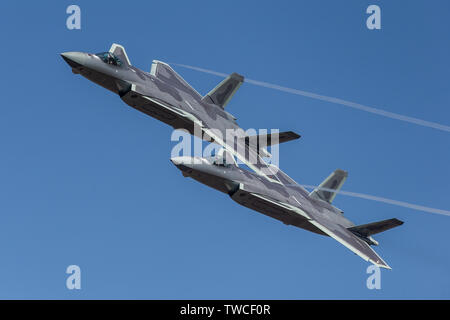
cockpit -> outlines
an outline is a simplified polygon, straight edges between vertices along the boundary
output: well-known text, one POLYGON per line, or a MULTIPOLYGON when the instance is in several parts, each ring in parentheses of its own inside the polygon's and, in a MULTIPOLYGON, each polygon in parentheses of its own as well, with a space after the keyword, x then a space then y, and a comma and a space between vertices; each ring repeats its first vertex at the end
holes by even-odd
POLYGON ((123 66, 122 61, 113 54, 110 52, 103 52, 101 53, 95 54, 105 63, 116 66, 123 66))
POLYGON ((233 156, 222 148, 223 149, 220 149, 217 155, 213 156, 208 159, 213 165, 221 167, 226 167, 237 166, 237 164, 233 156))

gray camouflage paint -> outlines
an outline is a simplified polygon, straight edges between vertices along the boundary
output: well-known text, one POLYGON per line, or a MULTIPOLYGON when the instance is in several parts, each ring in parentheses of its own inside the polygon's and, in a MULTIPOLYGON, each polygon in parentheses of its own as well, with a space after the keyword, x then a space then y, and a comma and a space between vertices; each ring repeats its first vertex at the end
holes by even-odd
MULTIPOLYGON (((71 66, 74 73, 79 74, 113 92, 119 95, 125 103, 144 113, 168 124, 175 129, 183 129, 205 140, 211 140, 206 131, 210 133, 215 131, 219 132, 225 141, 216 141, 229 149, 237 151, 233 154, 245 163, 251 162, 250 168, 261 174, 266 174, 268 167, 254 148, 250 148, 246 142, 245 130, 239 127, 234 117, 222 108, 229 98, 223 90, 234 91, 243 82, 243 77, 235 73, 223 81, 226 86, 220 87, 212 100, 209 92, 204 98, 168 65, 159 61, 153 61, 152 70, 154 74, 143 71, 127 63, 127 57, 123 49, 119 46, 114 44, 109 50, 123 62, 122 66, 118 66, 107 64, 94 54, 79 52, 67 52, 61 54, 64 60, 71 66), (234 130, 234 139, 226 139, 228 129, 234 130)), ((276 172, 272 172, 274 179, 279 180, 276 172)))
POLYGON ((369 261, 381 267, 390 268, 383 260, 369 245, 378 243, 369 237, 356 236, 348 229, 355 227, 354 223, 344 217, 341 211, 327 202, 317 197, 313 197, 302 187, 280 170, 278 175, 283 177, 283 184, 272 182, 257 174, 233 165, 224 166, 215 164, 208 158, 177 157, 170 159, 175 166, 182 171, 183 175, 194 179, 206 185, 229 195, 233 200, 242 205, 278 220, 288 225, 292 225, 322 235, 329 236, 311 222, 315 221, 329 230, 367 256, 369 261), (288 204, 306 213, 307 218, 283 206, 283 204, 288 204), (254 197, 255 194, 263 197, 254 197))
MULTIPOLYGON (((168 65, 154 60, 150 74, 131 65, 123 48, 114 44, 109 51, 122 61, 121 65, 107 64, 94 54, 78 52, 68 52, 61 54, 74 73, 79 74, 113 92, 119 95, 124 102, 142 112, 168 124, 176 129, 184 129, 193 134, 200 133, 200 138, 206 138, 202 135, 216 129, 226 138, 226 129, 234 129, 236 135, 232 141, 216 141, 254 170, 257 174, 235 167, 219 167, 209 164, 203 164, 193 167, 181 162, 176 164, 184 173, 205 184, 229 194, 234 201, 289 224, 320 234, 327 235, 321 228, 322 226, 336 234, 338 242, 342 238, 350 245, 366 255, 371 262, 383 267, 389 267, 370 247, 367 242, 347 229, 355 225, 342 215, 341 211, 319 197, 315 198, 279 169, 268 165, 261 159, 257 151, 246 143, 244 132, 238 125, 234 117, 223 108, 243 81, 243 77, 235 73, 225 80, 209 93, 204 98, 168 65), (267 199, 285 203, 304 212, 307 216, 302 216, 272 202, 267 199), (258 159, 257 163, 250 164, 248 159, 258 159), (264 196, 264 199, 254 197, 255 194, 264 196), (195 126, 201 130, 194 130, 195 126), (238 150, 234 154, 232 150, 238 150)), ((286 139, 286 141, 298 138, 294 133, 292 138, 286 139)))

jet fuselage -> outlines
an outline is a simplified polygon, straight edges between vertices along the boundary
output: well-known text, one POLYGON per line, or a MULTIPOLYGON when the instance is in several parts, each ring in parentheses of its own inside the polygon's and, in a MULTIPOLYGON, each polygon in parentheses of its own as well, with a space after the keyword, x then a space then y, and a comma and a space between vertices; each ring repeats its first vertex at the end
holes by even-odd
POLYGON ((96 54, 77 52, 67 52, 61 54, 64 60, 72 67, 72 71, 117 94, 129 105, 153 117, 170 125, 176 129, 185 129, 201 138, 205 138, 202 130, 194 131, 195 124, 205 128, 214 129, 225 132, 226 129, 239 129, 234 117, 217 105, 203 101, 201 96, 180 77, 171 70, 169 66, 159 61, 161 71, 157 74, 152 74, 141 70, 127 63, 117 65, 106 63, 96 54), (134 101, 141 96, 150 98, 144 108, 134 101), (131 92, 132 88, 137 92, 131 92))
POLYGON ((293 225, 323 235, 327 235, 338 241, 360 257, 381 267, 390 268, 370 246, 379 244, 370 236, 403 224, 399 219, 392 219, 356 226, 343 216, 342 212, 331 204, 347 176, 347 172, 337 169, 316 188, 310 194, 277 167, 270 165, 263 160, 266 144, 254 141, 255 137, 267 139, 269 146, 301 137, 293 132, 283 132, 278 140, 278 135, 249 135, 237 125, 234 117, 223 109, 245 79, 237 73, 231 74, 203 97, 196 91, 166 63, 154 59, 150 72, 145 72, 132 66, 123 47, 114 43, 108 52, 93 54, 77 52, 62 53, 63 58, 71 67, 73 72, 79 74, 113 92, 119 95, 123 101, 134 108, 171 126, 176 129, 183 129, 203 139, 217 143, 248 166, 254 173, 234 165, 223 164, 203 158, 179 157, 170 160, 187 176, 229 195, 237 203, 283 222, 288 225, 293 225))
POLYGON ((322 235, 326 235, 306 219, 300 215, 287 215, 273 207, 269 203, 258 198, 247 198, 243 192, 239 193, 240 189, 245 190, 246 193, 258 194, 282 203, 286 203, 308 213, 312 212, 323 217, 331 222, 339 224, 346 228, 354 226, 352 222, 345 218, 340 211, 329 203, 316 199, 310 197, 308 192, 289 177, 280 171, 279 172, 285 180, 283 184, 272 182, 259 175, 232 164, 217 164, 210 159, 195 157, 189 157, 184 156, 171 158, 171 162, 187 177, 190 177, 199 182, 217 190, 227 194, 235 201, 242 205, 281 221, 286 224, 296 226, 322 235))

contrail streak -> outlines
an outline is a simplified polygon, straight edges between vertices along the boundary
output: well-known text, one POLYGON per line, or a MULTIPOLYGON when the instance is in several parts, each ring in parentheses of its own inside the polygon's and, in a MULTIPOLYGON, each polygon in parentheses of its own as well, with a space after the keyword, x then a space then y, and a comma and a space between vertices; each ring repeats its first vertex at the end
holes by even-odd
MULTIPOLYGON (((306 91, 286 87, 266 82, 249 79, 245 79, 245 82, 255 85, 272 89, 293 94, 307 97, 319 100, 337 104, 359 110, 393 119, 411 123, 418 125, 435 129, 447 132, 450 132, 450 126, 445 125, 420 119, 404 115, 391 112, 376 108, 353 102, 333 97, 326 96, 306 91)), ((174 65, 205 73, 211 74, 222 77, 228 76, 227 74, 206 69, 182 64, 171 63, 174 65)))
MULTIPOLYGON (((265 82, 249 79, 245 79, 245 82, 259 86, 307 97, 341 105, 368 112, 386 117, 427 127, 443 131, 450 132, 450 126, 440 124, 387 111, 336 98, 317 94, 301 90, 285 87, 265 82)), ((338 193, 343 195, 365 199, 403 207, 419 211, 443 215, 450 216, 450 211, 446 210, 428 207, 391 199, 382 197, 374 196, 366 194, 340 190, 338 193)), ((227 78, 228 74, 202 68, 181 64, 171 63, 174 65, 205 73, 227 78)), ((310 189, 318 188, 317 186, 307 185, 301 185, 305 188, 310 189)), ((324 188, 321 188, 322 190, 336 192, 336 190, 324 188)))
MULTIPOLYGON (((339 190, 341 191, 337 191, 338 194, 370 200, 389 204, 403 207, 415 210, 431 213, 443 215, 450 216, 450 211, 423 206, 395 200, 376 196, 368 195, 366 194, 339 190)), ((307 189, 314 189, 319 187, 310 185, 303 185, 301 186, 307 189)), ((323 188, 319 189, 331 192, 337 192, 333 189, 323 188)))

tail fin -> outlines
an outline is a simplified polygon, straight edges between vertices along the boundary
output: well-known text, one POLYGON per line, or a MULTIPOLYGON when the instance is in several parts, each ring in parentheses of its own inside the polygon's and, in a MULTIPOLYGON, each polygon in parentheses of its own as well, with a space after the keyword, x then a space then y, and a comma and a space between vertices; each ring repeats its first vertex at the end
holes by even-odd
POLYGON ((311 197, 325 201, 331 204, 340 189, 348 176, 348 172, 338 169, 331 174, 315 189, 310 193, 311 197))
POLYGON ((232 73, 212 90, 208 94, 204 96, 202 100, 206 102, 215 104, 223 108, 224 108, 229 101, 244 81, 244 77, 236 73, 232 73))
POLYGON ((129 59, 127 55, 124 47, 118 44, 113 43, 110 49, 109 48, 109 52, 113 54, 117 57, 125 64, 129 66, 131 66, 130 60, 129 59))
POLYGON ((349 232, 350 231, 370 244, 376 245, 378 244, 375 240, 371 238, 371 235, 383 232, 396 227, 402 225, 404 222, 394 218, 390 219, 372 223, 361 225, 356 226, 348 228, 349 232))

